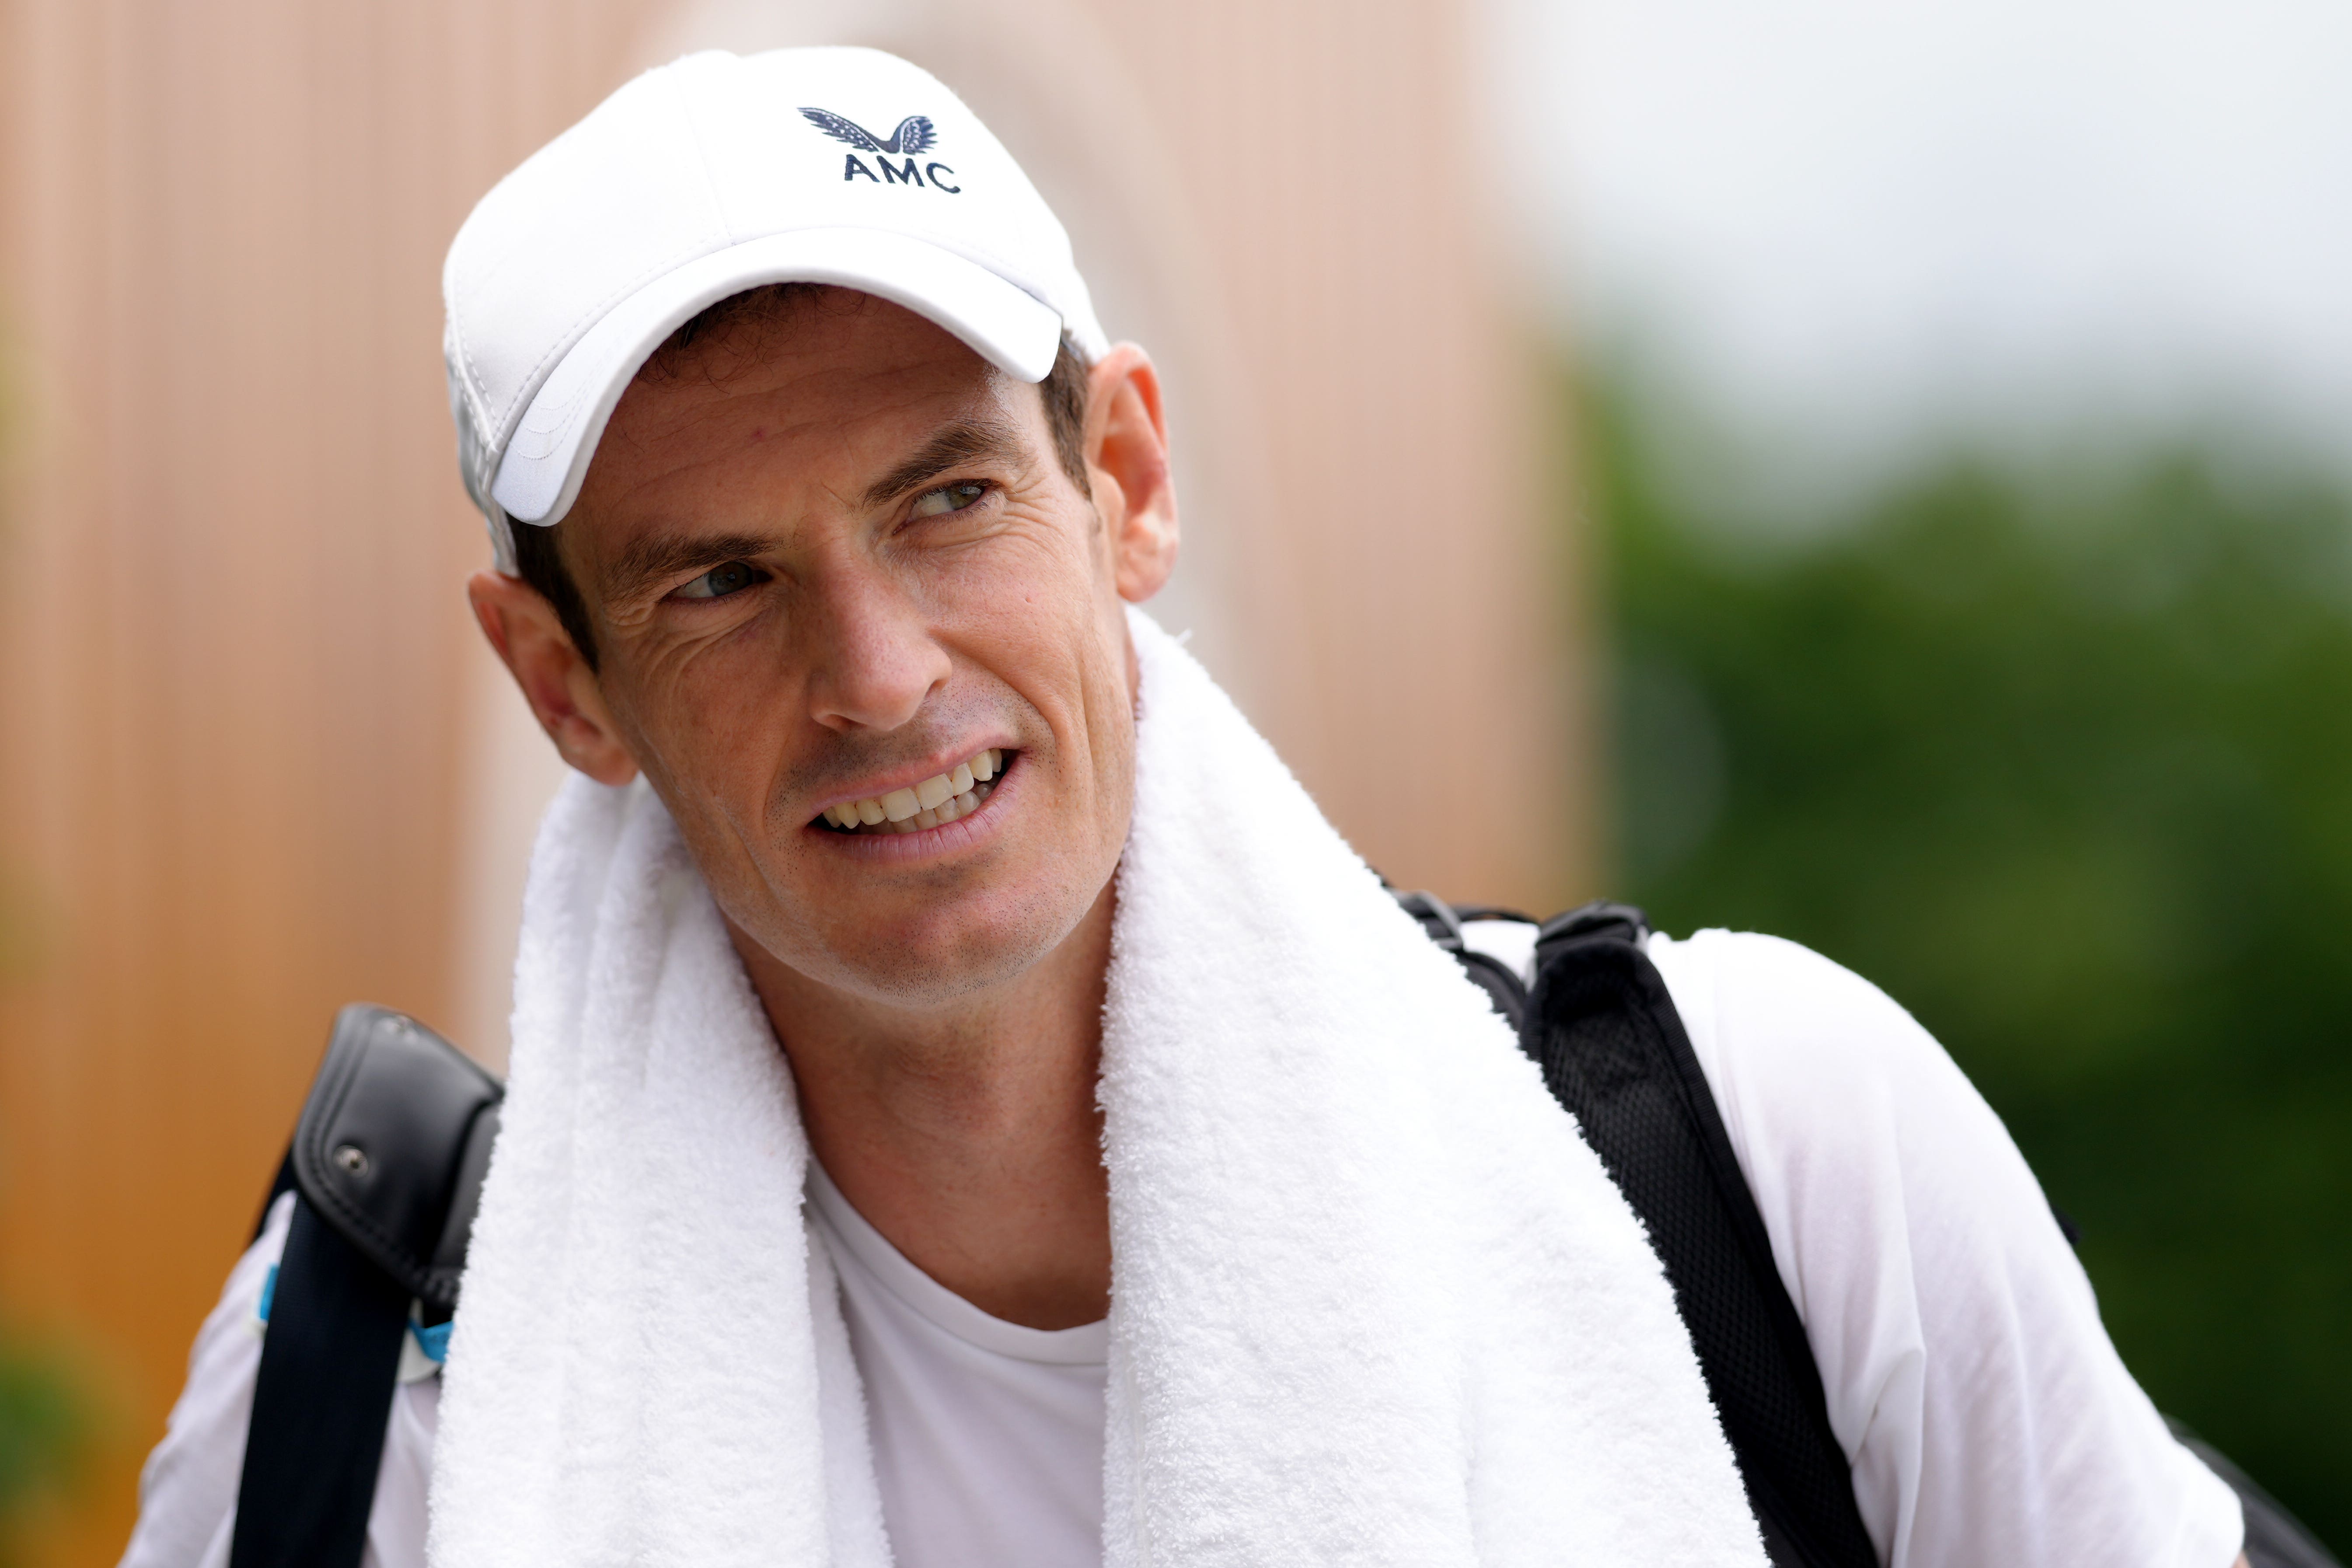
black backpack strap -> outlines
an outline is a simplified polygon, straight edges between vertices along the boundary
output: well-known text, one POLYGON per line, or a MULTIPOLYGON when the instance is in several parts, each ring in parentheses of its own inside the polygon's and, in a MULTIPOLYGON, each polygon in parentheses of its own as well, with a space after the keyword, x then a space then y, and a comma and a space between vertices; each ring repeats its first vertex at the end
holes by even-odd
POLYGON ((1803 1326, 1777 1274, 1769 1239, 1680 1017, 1658 972, 1639 947, 1647 927, 1638 910, 1602 903, 1549 921, 1538 938, 1537 976, 1520 1037, 1557 1099, 1576 1115, 1587 1139, 1645 1225, 1665 1268, 1774 1563, 1816 1568, 1876 1568, 1877 1558, 1853 1498, 1849 1462, 1830 1425, 1823 1388, 1803 1326))
MULTIPOLYGON (((1503 966, 1466 947, 1462 924, 1476 919, 1522 919, 1507 911, 1448 906, 1432 894, 1391 892, 1438 945, 1454 954, 1520 1033, 1522 1047, 1538 1061, 1555 1097, 1579 1117, 1586 1137, 1641 1217, 1664 1265, 1774 1563, 1784 1568, 1875 1568, 1875 1558, 1853 1499, 1849 1468, 1830 1427, 1817 1365, 1774 1265, 1762 1225, 1672 998, 1639 946, 1649 934, 1645 916, 1635 907, 1597 901, 1547 921, 1538 933, 1535 992, 1496 986, 1487 972, 1503 966)), ((2174 1436, 2239 1495, 2245 1519, 2244 1553, 2254 1568, 2339 1568, 2336 1560, 2294 1515, 2228 1458, 2168 1416, 2174 1436)), ((2080 1239, 2074 1223, 2053 1205, 2053 1215, 2071 1244, 2080 1239)))
POLYGON ((1556 918, 1539 928, 1533 990, 1497 987, 1473 960, 1504 967, 1464 946, 1459 914, 1428 894, 1397 897, 1518 1026, 1522 1048, 1539 1064, 1550 1092, 1578 1118, 1585 1136, 1643 1224, 1666 1271, 1772 1561, 1782 1568, 1878 1568, 1853 1493, 1849 1463, 1831 1427, 1818 1366, 1770 1255, 1770 1244, 1681 1021, 1660 975, 1640 949, 1649 927, 1638 908, 1599 901, 1556 918))
POLYGON ((268 1326, 248 1428, 229 1568, 358 1568, 412 1300, 426 1321, 445 1321, 457 1305, 457 1287, 503 1093, 497 1080, 430 1030, 391 1010, 354 1004, 340 1014, 279 1179, 295 1192, 291 1226, 267 1305, 268 1326))
POLYGON ((1516 1027, 1520 1026, 1528 996, 1521 978, 1499 959, 1467 945, 1463 929, 1465 921, 1500 919, 1533 924, 1527 917, 1487 906, 1452 906, 1431 891, 1405 892, 1391 888, 1391 894, 1437 946, 1454 955, 1470 978, 1486 991, 1494 1008, 1516 1027))
POLYGON ((362 1554, 407 1318, 408 1297, 396 1282, 375 1268, 298 1195, 275 1282, 249 1423, 230 1557, 230 1568, 356 1568, 362 1554))

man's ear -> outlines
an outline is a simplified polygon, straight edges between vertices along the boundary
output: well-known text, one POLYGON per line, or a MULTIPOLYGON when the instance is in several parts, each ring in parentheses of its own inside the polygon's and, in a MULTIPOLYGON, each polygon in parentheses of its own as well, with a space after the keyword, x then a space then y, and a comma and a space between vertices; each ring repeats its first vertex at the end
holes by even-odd
POLYGON ((520 579, 486 569, 474 574, 467 583, 468 600, 486 637, 509 668, 532 710, 567 763, 602 784, 616 786, 630 783, 639 770, 606 709, 596 679, 546 599, 520 579))
POLYGON ((1150 359, 1139 346, 1124 342, 1115 346, 1090 369, 1085 453, 1094 499, 1109 537, 1118 593, 1129 603, 1148 600, 1164 585, 1176 563, 1180 532, 1160 388, 1150 359))

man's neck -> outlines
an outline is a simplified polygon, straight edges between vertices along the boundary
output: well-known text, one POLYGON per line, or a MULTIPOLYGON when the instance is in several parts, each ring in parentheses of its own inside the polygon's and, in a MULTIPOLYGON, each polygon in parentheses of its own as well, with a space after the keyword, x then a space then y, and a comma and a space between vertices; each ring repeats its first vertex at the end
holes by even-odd
POLYGON ((843 1194, 897 1248, 931 1278, 993 1316, 1041 1330, 1096 1321, 1108 1312, 1110 1268, 1107 1174, 1102 1163, 1097 1089, 1102 1008, 1113 905, 1109 888, 1062 945, 1007 986, 947 1010, 915 1012, 887 1009, 821 985, 774 961, 738 931, 735 942, 790 1062, 812 1151, 843 1194))

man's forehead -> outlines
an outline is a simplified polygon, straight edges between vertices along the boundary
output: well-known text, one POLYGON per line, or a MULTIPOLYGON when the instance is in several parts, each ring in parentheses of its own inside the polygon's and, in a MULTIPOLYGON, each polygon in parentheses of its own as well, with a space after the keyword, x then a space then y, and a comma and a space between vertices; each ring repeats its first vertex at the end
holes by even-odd
POLYGON ((1034 465, 1043 406, 1017 395, 1028 390, 930 321, 882 300, 832 289, 829 299, 729 322, 646 367, 615 410, 565 529, 571 553, 617 595, 671 558, 697 557, 716 541, 746 553, 754 537, 788 521, 803 503, 871 510, 959 464, 1034 465))
POLYGON ((828 288, 775 297, 769 289, 727 300, 680 330, 637 372, 615 412, 614 424, 634 426, 640 440, 674 425, 699 426, 714 405, 753 400, 801 412, 806 418, 877 416, 907 398, 1001 397, 1011 379, 939 324, 889 301, 848 289, 828 288))

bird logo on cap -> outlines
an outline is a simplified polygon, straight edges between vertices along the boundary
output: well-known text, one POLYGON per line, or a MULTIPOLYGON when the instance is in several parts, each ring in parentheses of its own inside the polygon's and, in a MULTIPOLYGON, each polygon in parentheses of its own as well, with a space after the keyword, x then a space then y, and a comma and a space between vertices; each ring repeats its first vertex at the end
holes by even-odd
POLYGON ((918 154, 930 150, 937 141, 937 131, 932 121, 925 115, 911 115, 901 121, 888 140, 878 138, 848 118, 820 108, 803 106, 799 110, 808 121, 830 137, 860 150, 885 154, 918 154))

